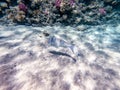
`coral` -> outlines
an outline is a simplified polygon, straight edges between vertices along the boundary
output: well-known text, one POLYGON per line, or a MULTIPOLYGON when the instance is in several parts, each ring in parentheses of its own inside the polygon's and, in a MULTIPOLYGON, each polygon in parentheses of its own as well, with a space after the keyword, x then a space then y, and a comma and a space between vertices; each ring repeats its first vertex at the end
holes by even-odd
POLYGON ((106 10, 103 8, 99 8, 99 12, 101 15, 105 15, 106 14, 106 10))
POLYGON ((82 24, 82 23, 86 24, 90 24, 94 25, 99 24, 103 21, 107 21, 106 22, 111 19, 115 19, 119 18, 120 2, 119 0, 101 0, 103 1, 97 0, 0 0, 0 19, 4 20, 2 21, 8 20, 12 22, 16 21, 21 22, 25 21, 27 23, 34 23, 43 25, 50 24, 59 23, 57 22, 64 24, 64 23, 72 25, 73 24, 82 24), (6 16, 7 19, 1 18, 6 15, 6 16), (21 13, 23 12, 26 14, 18 14, 21 13), (92 22, 94 23, 91 23, 92 22))
POLYGON ((55 2, 55 6, 58 7, 60 7, 60 5, 62 1, 63 0, 56 0, 55 2))
MULTIPOLYGON (((65 1, 63 0, 56 0, 55 2, 55 6, 58 7, 62 6, 60 5, 65 1)), ((68 3, 72 6, 74 5, 75 1, 76 0, 69 0, 68 2, 66 1, 68 3)))
POLYGON ((1 4, 0 2, 0 7, 3 8, 7 8, 8 7, 7 3, 3 2, 1 4))
POLYGON ((75 2, 75 0, 71 0, 69 1, 71 6, 73 6, 75 2))
POLYGON ((25 15, 24 11, 19 11, 15 17, 16 21, 19 22, 23 22, 24 21, 26 16, 25 15))
POLYGON ((27 6, 23 3, 22 2, 18 5, 19 9, 20 10, 26 12, 27 10, 27 6))
POLYGON ((71 1, 67 0, 56 0, 55 5, 60 12, 61 13, 67 13, 67 12, 72 10, 72 5, 74 5, 74 0, 69 0, 71 1))

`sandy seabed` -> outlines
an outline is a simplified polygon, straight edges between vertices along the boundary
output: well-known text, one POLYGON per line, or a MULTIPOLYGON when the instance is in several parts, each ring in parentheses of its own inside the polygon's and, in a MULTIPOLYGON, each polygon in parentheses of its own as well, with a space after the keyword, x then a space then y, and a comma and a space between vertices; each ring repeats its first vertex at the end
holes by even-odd
POLYGON ((116 26, 117 27, 111 26, 99 26, 91 27, 85 31, 77 31, 76 28, 70 27, 62 27, 58 26, 50 27, 51 26, 43 27, 21 26, 0 26, 0 90, 120 90, 120 25, 116 26), (51 35, 45 36, 42 32, 47 32, 51 35))

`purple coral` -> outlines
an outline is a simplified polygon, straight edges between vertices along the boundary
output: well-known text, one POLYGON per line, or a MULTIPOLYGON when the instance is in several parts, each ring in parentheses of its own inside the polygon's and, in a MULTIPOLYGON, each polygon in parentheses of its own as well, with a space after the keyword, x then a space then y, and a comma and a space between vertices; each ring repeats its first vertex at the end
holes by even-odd
POLYGON ((99 12, 101 15, 105 15, 106 14, 106 10, 103 8, 99 8, 99 12))
POLYGON ((26 12, 27 11, 27 7, 24 3, 20 3, 18 6, 19 6, 19 10, 26 12))
POLYGON ((55 2, 55 6, 58 7, 60 7, 60 5, 62 1, 63 0, 56 0, 55 2))
POLYGON ((70 0, 70 5, 73 6, 75 2, 75 0, 70 0))

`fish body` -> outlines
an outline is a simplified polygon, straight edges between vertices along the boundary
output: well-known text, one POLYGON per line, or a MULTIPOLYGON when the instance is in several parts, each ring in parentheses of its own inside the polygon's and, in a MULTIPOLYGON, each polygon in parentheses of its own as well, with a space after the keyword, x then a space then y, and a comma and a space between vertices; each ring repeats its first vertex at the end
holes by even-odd
MULTIPOLYGON (((50 37, 50 38, 48 39, 48 43, 50 45, 58 48, 58 47, 64 47, 64 48, 67 48, 70 49, 75 56, 78 56, 78 47, 76 45, 67 42, 68 42, 61 38, 56 36, 55 35, 50 37)), ((58 52, 55 53, 54 51, 54 54, 56 54, 56 55, 59 54, 59 55, 62 54, 62 53, 59 52, 59 53, 58 52)), ((65 52, 64 55, 65 55, 65 52)), ((52 52, 53 53, 53 52, 52 52)), ((66 55, 67 56, 67 55, 66 55)), ((70 57, 70 56, 69 57, 70 57)))
POLYGON ((49 51, 49 53, 51 53, 55 55, 59 55, 66 56, 72 58, 75 63, 76 61, 76 59, 69 55, 69 54, 57 51, 49 51))

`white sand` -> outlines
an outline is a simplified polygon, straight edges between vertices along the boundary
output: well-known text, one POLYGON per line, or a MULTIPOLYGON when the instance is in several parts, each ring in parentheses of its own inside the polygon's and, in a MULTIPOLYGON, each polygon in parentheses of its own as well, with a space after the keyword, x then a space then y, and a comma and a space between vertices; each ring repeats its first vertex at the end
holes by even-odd
POLYGON ((93 27, 85 31, 76 31, 75 28, 69 27, 65 27, 63 28, 58 26, 52 27, 46 27, 14 26, 10 26, 8 27, 4 26, 0 26, 0 38, 1 36, 0 43, 0 90, 120 90, 120 41, 120 26, 115 27, 105 26, 99 26, 93 27), (49 37, 45 37, 42 32, 44 31, 50 33, 50 36, 54 36, 66 42, 67 46, 63 47, 59 46, 60 44, 59 39, 57 42, 57 47, 51 46, 53 45, 48 44, 48 41, 49 37), (56 55, 49 52, 49 51, 53 51, 65 53, 71 56, 71 57, 63 55, 56 55), (69 46, 73 45, 74 43, 74 46, 72 50, 69 46), (75 62, 72 60, 74 59, 78 60, 75 62))

